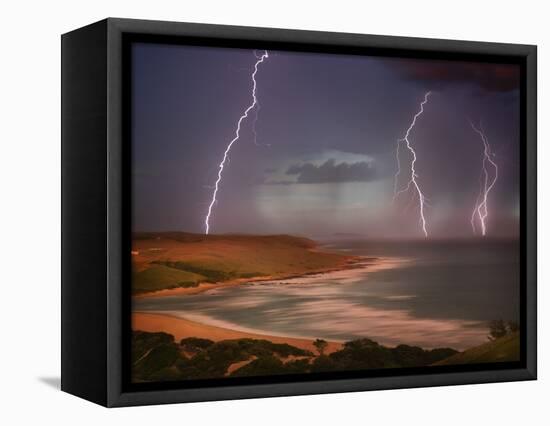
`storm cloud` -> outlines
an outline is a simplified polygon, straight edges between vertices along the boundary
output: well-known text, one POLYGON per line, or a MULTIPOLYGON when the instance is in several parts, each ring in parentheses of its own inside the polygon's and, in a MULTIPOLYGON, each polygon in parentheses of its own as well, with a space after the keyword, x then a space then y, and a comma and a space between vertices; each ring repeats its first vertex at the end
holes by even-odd
POLYGON ((297 175, 296 183, 312 184, 313 183, 333 183, 356 182, 366 182, 375 180, 377 176, 374 168, 371 163, 364 161, 352 163, 344 162, 336 163, 336 160, 331 158, 320 165, 316 165, 312 163, 295 164, 289 167, 286 172, 287 175, 297 175))
POLYGON ((467 83, 475 86, 488 92, 508 92, 519 88, 520 70, 518 65, 485 63, 462 62, 446 61, 435 61, 428 63, 425 61, 405 61, 401 60, 398 69, 402 76, 410 80, 429 83, 431 87, 441 88, 445 86, 463 84, 467 83))

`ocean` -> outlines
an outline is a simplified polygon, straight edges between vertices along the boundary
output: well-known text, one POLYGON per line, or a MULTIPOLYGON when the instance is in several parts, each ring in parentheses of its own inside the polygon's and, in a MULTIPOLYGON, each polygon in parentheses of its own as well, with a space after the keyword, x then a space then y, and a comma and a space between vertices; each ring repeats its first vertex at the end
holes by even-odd
POLYGON ((408 242, 342 240, 323 242, 324 248, 365 257, 359 268, 286 280, 278 280, 210 290, 199 294, 136 299, 133 306, 133 311, 168 314, 203 323, 250 332, 272 335, 313 338, 337 341, 347 341, 366 337, 388 346, 402 344, 417 345, 425 348, 450 347, 461 350, 486 342, 488 333, 488 321, 496 319, 519 321, 520 289, 519 244, 517 240, 424 241, 408 242))

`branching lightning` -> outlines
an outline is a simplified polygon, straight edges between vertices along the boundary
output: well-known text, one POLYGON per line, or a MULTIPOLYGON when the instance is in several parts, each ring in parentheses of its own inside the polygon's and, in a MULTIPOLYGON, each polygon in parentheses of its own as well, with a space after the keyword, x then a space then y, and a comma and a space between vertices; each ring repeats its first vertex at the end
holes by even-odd
POLYGON ((272 146, 270 144, 266 144, 258 143, 257 139, 258 139, 257 131, 256 129, 256 125, 258 118, 259 112, 261 108, 261 104, 257 101, 256 103, 256 107, 254 109, 254 117, 252 123, 252 125, 253 141, 255 145, 260 147, 261 146, 268 147, 272 146))
POLYGON ((257 85, 256 78, 256 73, 257 75, 259 65, 265 61, 269 56, 267 51, 260 55, 261 56, 256 55, 257 60, 254 66, 254 69, 251 75, 252 85, 252 102, 245 110, 238 120, 234 138, 229 143, 226 148, 221 162, 218 167, 218 172, 213 191, 212 196, 205 219, 205 234, 208 235, 210 230, 210 216, 211 218, 213 208, 217 201, 217 196, 222 178, 224 168, 229 159, 229 154, 233 145, 240 137, 241 124, 248 116, 251 110, 252 110, 258 105, 256 94, 257 85))
MULTIPOLYGON (((252 125, 253 141, 256 146, 262 146, 269 147, 270 145, 271 144, 266 144, 258 143, 258 137, 256 127, 257 122, 261 107, 261 105, 258 99, 256 99, 256 104, 253 110, 254 114, 254 119, 253 117, 252 125)), ((257 53, 259 52, 254 51, 254 55, 255 55, 257 59, 261 59, 261 55, 257 53)))
POLYGON ((480 123, 479 129, 470 120, 470 124, 472 128, 480 137, 483 144, 483 154, 482 167, 480 179, 480 191, 477 198, 471 218, 471 223, 474 234, 476 234, 476 215, 479 222, 482 236, 485 236, 487 231, 486 220, 488 216, 488 195, 496 183, 498 176, 498 167, 493 159, 494 155, 491 150, 490 144, 480 123), (490 170, 492 168, 493 172, 491 175, 490 170))
POLYGON ((420 104, 420 109, 414 116, 412 121, 403 138, 397 141, 396 155, 397 165, 397 171, 394 179, 394 201, 403 193, 408 192, 413 187, 419 201, 419 211, 421 228, 426 238, 428 236, 425 212, 425 207, 427 203, 426 197, 423 193, 417 180, 418 176, 415 167, 417 159, 417 155, 409 139, 410 134, 416 124, 417 119, 424 113, 424 107, 428 101, 431 92, 426 92, 423 100, 420 104), (398 182, 401 171, 401 163, 399 155, 400 147, 403 142, 412 155, 412 159, 410 163, 410 177, 405 188, 398 190, 398 182))

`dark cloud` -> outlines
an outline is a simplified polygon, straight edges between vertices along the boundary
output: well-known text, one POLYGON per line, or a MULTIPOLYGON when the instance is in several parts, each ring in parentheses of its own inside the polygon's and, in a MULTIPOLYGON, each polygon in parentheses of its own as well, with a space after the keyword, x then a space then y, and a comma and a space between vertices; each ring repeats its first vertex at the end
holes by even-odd
POLYGON ((475 85, 488 92, 507 92, 519 89, 520 73, 519 65, 503 64, 481 63, 442 61, 435 62, 429 61, 412 61, 400 61, 398 68, 400 73, 406 78, 410 80, 429 83, 434 88, 440 88, 443 86, 451 84, 462 84, 467 83, 475 85))
POLYGON ((350 163, 344 162, 336 163, 335 159, 331 158, 319 166, 311 163, 298 164, 290 166, 286 172, 287 175, 297 175, 297 179, 296 183, 324 183, 361 182, 376 180, 376 174, 374 169, 371 164, 365 161, 350 163))

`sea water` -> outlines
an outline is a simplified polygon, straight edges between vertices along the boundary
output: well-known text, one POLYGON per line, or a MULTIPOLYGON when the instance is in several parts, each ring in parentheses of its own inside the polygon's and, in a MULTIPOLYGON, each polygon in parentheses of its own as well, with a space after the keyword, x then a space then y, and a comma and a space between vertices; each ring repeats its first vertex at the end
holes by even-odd
POLYGON ((487 341, 488 321, 496 319, 518 321, 520 302, 519 242, 515 240, 493 241, 379 242, 354 240, 350 241, 328 241, 323 244, 326 249, 365 257, 355 269, 292 279, 252 283, 211 290, 194 295, 184 295, 136 299, 133 311, 168 314, 207 324, 260 334, 346 341, 365 337, 389 346, 401 344, 417 345, 425 348, 450 347, 461 350, 487 341))

